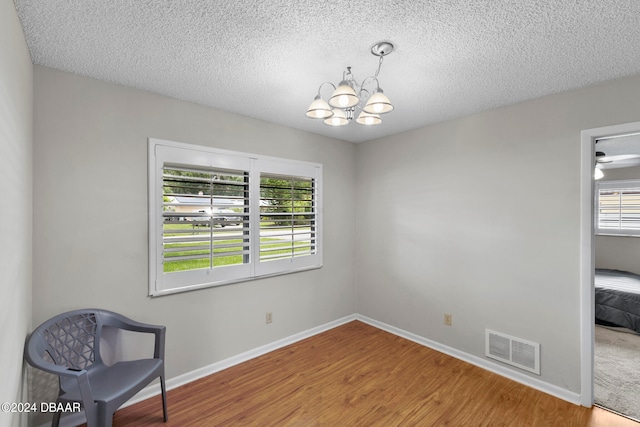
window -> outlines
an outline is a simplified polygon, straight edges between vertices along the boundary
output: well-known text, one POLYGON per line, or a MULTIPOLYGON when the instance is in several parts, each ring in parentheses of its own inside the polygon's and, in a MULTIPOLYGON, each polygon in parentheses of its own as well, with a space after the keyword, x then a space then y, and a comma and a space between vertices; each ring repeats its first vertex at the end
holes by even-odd
POLYGON ((640 236, 640 180, 626 180, 622 181, 600 181, 596 182, 596 199, 595 208, 596 234, 602 234, 636 236, 640 236))
POLYGON ((161 295, 321 267, 321 184, 322 168, 319 164, 267 157, 153 139, 149 139, 149 220, 150 254, 149 259, 150 295, 161 295))

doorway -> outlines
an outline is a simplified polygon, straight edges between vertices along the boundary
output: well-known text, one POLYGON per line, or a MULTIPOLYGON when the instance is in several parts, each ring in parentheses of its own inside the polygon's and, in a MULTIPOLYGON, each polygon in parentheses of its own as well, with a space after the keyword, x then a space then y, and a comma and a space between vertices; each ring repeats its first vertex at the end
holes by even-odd
POLYGON ((595 311, 594 273, 596 265, 595 258, 594 209, 594 168, 596 164, 595 144, 597 140, 617 136, 627 135, 640 132, 640 122, 631 123, 584 130, 581 134, 581 267, 580 275, 581 285, 581 355, 582 359, 581 368, 581 397, 583 406, 591 407, 594 403, 594 369, 595 311))

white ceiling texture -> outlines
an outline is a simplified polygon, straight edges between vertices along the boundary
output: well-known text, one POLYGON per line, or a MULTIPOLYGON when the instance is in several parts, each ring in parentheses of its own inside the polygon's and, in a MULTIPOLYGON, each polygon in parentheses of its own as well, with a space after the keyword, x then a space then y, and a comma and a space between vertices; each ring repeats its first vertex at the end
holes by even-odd
MULTIPOLYGON (((477 112, 640 72, 640 0, 441 0, 423 1, 377 0, 284 1, 204 0, 14 0, 34 63, 168 96, 347 141, 363 142, 477 112), (365 127, 354 123, 336 129, 304 115, 323 81, 339 82, 347 65, 359 82, 376 71, 379 59, 370 53, 371 45, 381 40, 393 42, 395 50, 385 58, 379 76, 380 85, 396 109, 382 117, 382 125, 365 127)), ((324 87, 322 94, 326 100, 331 95, 331 88, 324 87)))

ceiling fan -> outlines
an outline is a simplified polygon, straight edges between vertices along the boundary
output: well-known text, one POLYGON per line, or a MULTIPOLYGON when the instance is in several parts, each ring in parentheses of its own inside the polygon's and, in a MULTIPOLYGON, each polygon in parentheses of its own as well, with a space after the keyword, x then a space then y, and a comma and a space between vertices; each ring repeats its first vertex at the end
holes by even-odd
POLYGON ((596 164, 599 168, 604 169, 631 167, 640 165, 640 154, 624 154, 606 155, 606 153, 601 151, 596 151, 595 156, 596 160, 596 164))
POLYGON ((597 180, 604 178, 603 170, 607 169, 622 168, 626 168, 640 166, 640 134, 636 134, 622 135, 602 138, 595 141, 595 163, 594 178, 597 180))

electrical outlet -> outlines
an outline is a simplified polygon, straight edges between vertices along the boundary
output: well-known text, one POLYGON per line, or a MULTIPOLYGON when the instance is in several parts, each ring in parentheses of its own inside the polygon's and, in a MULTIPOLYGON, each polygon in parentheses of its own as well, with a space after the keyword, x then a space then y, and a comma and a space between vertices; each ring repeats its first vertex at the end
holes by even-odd
POLYGON ((448 326, 452 326, 452 315, 448 313, 445 313, 444 316, 444 324, 448 326))
POLYGON ((267 324, 272 323, 273 319, 272 312, 267 312, 266 315, 266 322, 267 324))

